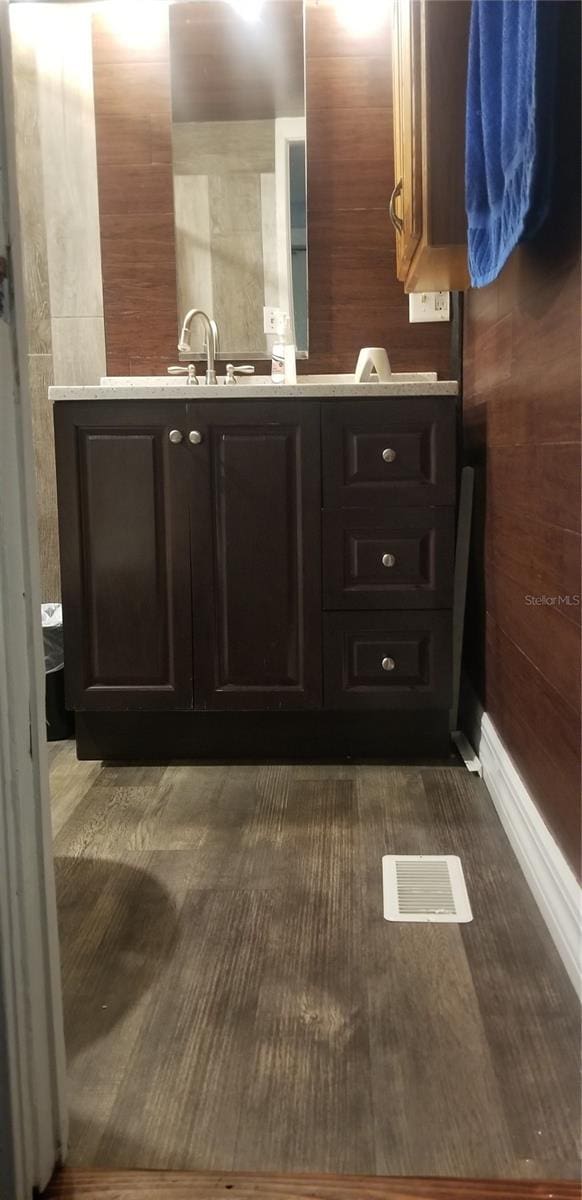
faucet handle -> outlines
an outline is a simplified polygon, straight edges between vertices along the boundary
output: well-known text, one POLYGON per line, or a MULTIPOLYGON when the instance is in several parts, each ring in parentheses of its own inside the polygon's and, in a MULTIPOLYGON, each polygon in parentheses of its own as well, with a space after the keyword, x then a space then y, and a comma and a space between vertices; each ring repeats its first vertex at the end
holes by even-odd
POLYGON ((196 371, 196 367, 194 363, 191 363, 186 366, 171 365, 167 369, 167 373, 170 375, 187 375, 187 383, 196 385, 198 382, 196 371))
POLYGON ((244 364, 236 366, 231 363, 226 363, 226 384, 237 384, 236 375, 250 375, 254 374, 255 370, 254 366, 249 364, 244 364))

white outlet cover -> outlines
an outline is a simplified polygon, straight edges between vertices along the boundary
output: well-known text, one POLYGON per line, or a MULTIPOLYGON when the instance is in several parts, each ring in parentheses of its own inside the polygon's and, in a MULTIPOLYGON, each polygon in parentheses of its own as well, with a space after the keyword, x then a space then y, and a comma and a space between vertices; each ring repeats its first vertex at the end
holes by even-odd
POLYGON ((438 292, 421 292, 409 294, 409 319, 410 323, 450 321, 450 294, 447 290, 438 292))

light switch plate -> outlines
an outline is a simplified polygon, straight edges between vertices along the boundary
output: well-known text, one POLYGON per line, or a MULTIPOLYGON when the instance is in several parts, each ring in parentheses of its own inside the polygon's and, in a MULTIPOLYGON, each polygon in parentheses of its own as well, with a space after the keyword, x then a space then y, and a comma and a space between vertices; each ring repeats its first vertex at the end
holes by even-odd
POLYGON ((279 307, 271 306, 263 306, 264 324, 264 333, 279 333, 279 328, 281 316, 281 310, 279 307))
POLYGON ((422 292, 409 294, 409 323, 450 321, 450 293, 446 290, 436 292, 422 292))

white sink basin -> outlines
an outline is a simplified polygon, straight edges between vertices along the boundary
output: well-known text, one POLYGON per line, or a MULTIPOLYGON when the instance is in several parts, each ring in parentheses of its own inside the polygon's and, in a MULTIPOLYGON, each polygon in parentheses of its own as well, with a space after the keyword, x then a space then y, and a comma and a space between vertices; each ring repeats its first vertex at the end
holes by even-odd
MULTIPOLYGON (((102 386, 130 388, 157 387, 190 387, 186 376, 167 376, 102 377, 100 381, 102 386)), ((348 385, 355 389, 377 385, 377 380, 370 381, 366 384, 356 383, 353 374, 297 375, 297 386, 302 388, 327 386, 348 385)), ((235 392, 254 390, 263 386, 273 386, 270 374, 238 377, 236 385, 229 385, 235 392)), ((417 373, 393 373, 388 382, 392 384, 405 383, 437 383, 437 374, 433 372, 419 372, 417 373)), ((226 386, 226 376, 218 376, 218 386, 226 386)), ((199 378, 199 385, 205 384, 202 374, 199 378)))

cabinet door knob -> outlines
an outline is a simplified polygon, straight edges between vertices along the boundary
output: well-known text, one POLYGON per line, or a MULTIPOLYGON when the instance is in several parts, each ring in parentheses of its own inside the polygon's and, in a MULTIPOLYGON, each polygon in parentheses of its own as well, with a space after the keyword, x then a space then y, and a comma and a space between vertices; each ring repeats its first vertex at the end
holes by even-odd
POLYGON ((191 444, 197 445, 201 443, 203 439, 201 433, 197 430, 191 430, 188 435, 189 440, 191 444))
POLYGON ((178 444, 182 442, 183 438, 183 434, 180 430, 172 429, 169 433, 169 439, 172 444, 178 444))
POLYGON ((396 452, 391 448, 385 448, 382 453, 382 457, 385 462, 390 463, 394 461, 396 457, 396 452))
POLYGON ((395 660, 391 657, 387 656, 382 659, 381 667, 385 671, 391 671, 396 667, 395 660))
POLYGON ((390 568, 394 566, 396 561, 395 556, 391 553, 385 553, 382 557, 382 565, 387 568, 390 568))

